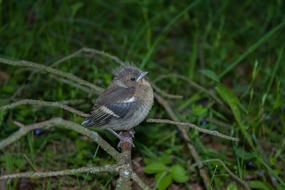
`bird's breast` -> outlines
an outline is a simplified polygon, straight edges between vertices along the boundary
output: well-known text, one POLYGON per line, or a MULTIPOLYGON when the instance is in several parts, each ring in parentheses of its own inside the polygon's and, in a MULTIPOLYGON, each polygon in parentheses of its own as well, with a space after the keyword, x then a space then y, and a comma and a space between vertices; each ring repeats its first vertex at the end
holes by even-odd
POLYGON ((152 88, 151 87, 148 89, 144 89, 144 91, 139 99, 140 103, 137 110, 135 111, 132 117, 134 121, 134 126, 138 125, 141 122, 145 119, 149 112, 153 104, 154 99, 153 92, 152 88))

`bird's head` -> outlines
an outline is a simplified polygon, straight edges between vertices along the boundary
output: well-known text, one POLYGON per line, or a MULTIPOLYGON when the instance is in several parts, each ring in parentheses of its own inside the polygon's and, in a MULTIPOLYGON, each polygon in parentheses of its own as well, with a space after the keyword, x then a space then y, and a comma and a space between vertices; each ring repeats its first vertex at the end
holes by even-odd
POLYGON ((145 76, 149 73, 147 72, 141 71, 141 70, 133 66, 126 66, 116 70, 114 73, 114 80, 119 86, 127 88, 132 87, 134 87, 138 85, 142 85, 146 82, 145 80, 145 76))

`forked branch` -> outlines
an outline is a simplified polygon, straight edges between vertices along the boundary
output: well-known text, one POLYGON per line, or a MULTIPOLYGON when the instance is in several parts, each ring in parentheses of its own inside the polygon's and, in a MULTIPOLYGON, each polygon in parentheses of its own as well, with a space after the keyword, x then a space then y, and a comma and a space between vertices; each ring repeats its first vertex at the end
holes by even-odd
POLYGON ((35 69, 47 72, 57 76, 60 76, 67 79, 75 82, 83 86, 89 87, 90 88, 94 90, 94 93, 100 94, 103 90, 102 88, 97 86, 82 79, 70 73, 67 73, 47 66, 32 62, 26 61, 16 61, 3 58, 0 58, 0 62, 5 64, 15 66, 26 67, 35 69))
POLYGON ((27 172, 11 174, 0 176, 0 180, 12 179, 19 178, 38 178, 51 177, 62 176, 71 175, 75 175, 83 173, 89 173, 93 174, 97 173, 106 172, 117 173, 120 166, 118 165, 104 165, 106 166, 98 167, 83 167, 75 169, 70 169, 58 171, 38 172, 27 172))
POLYGON ((31 131, 35 129, 42 128, 47 128, 54 127, 54 126, 72 130, 77 132, 88 137, 92 140, 94 141, 104 150, 116 160, 118 161, 121 159, 120 154, 116 149, 115 149, 107 142, 96 132, 90 130, 76 123, 62 119, 63 118, 52 118, 52 119, 45 121, 24 126, 20 126, 19 130, 14 133, 7 138, 1 141, 0 142, 0 149, 2 149, 11 144, 15 142, 27 134, 31 131))

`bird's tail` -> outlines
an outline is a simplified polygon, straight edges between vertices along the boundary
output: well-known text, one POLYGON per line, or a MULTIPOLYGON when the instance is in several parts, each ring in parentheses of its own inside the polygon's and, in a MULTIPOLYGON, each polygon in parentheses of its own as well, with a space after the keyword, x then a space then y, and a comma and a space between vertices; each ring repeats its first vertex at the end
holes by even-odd
POLYGON ((95 122, 94 122, 92 117, 89 117, 87 118, 80 124, 86 127, 91 127, 95 125, 95 122))

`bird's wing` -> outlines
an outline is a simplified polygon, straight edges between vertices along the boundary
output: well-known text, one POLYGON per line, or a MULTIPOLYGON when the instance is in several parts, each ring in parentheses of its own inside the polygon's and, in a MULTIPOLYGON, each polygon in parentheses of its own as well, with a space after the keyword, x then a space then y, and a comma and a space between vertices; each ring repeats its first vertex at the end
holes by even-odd
POLYGON ((108 124, 111 120, 115 118, 119 119, 124 117, 129 113, 131 109, 135 108, 136 104, 136 100, 134 96, 134 88, 113 88, 111 87, 106 90, 98 99, 95 104, 91 113, 91 116, 85 120, 82 124, 82 125, 87 126, 94 126, 99 127, 108 124))

